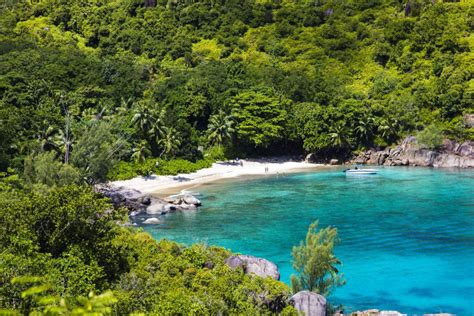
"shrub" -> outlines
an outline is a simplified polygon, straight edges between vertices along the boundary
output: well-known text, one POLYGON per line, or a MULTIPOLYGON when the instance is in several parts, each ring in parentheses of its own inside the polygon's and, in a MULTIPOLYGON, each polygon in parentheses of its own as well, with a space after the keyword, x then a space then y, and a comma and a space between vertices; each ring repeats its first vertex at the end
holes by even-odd
POLYGON ((419 144, 423 147, 429 149, 436 149, 440 147, 443 143, 444 135, 443 136, 443 131, 437 126, 433 124, 427 126, 424 130, 418 133, 417 138, 419 144))
POLYGON ((297 274, 291 276, 291 283, 293 292, 297 292, 303 290, 313 291, 324 296, 328 296, 333 287, 344 285, 345 281, 336 266, 342 264, 334 254, 334 247, 338 241, 337 233, 337 229, 328 227, 317 231, 318 226, 318 222, 314 222, 310 226, 307 233, 305 242, 301 241, 300 245, 293 247, 292 255, 294 259, 292 263, 297 274))
POLYGON ((204 159, 193 162, 182 159, 167 160, 148 158, 144 163, 134 162, 121 162, 113 169, 109 172, 108 177, 109 180, 126 180, 140 175, 143 176, 147 176, 153 173, 159 175, 176 175, 180 173, 191 173, 201 169, 211 167, 214 160, 209 158, 204 159))

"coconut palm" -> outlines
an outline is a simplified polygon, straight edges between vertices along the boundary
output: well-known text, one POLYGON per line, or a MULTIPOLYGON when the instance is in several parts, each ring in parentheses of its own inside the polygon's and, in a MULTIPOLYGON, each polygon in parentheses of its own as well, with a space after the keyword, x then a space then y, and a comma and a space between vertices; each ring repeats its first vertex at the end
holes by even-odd
POLYGON ((367 143, 368 143, 370 138, 373 134, 373 130, 375 122, 374 123, 374 118, 371 116, 365 116, 358 120, 357 125, 355 129, 356 132, 359 136, 361 140, 362 139, 367 143))
POLYGON ((333 126, 331 130, 330 137, 334 146, 341 149, 346 148, 350 145, 348 140, 349 136, 349 129, 342 123, 338 122, 333 126))
POLYGON ((134 114, 132 118, 132 124, 136 126, 140 131, 146 139, 153 125, 154 119, 152 113, 149 108, 142 103, 140 103, 134 111, 134 114))
POLYGON ((381 135, 384 139, 389 141, 393 140, 393 138, 397 137, 398 133, 399 124, 397 119, 382 119, 379 124, 378 126, 378 130, 381 134, 381 135))
POLYGON ((69 163, 71 148, 73 144, 73 140, 71 132, 69 127, 66 127, 64 130, 60 129, 56 135, 55 138, 55 143, 59 149, 60 151, 64 156, 64 163, 67 164, 69 163))
POLYGON ((232 120, 232 116, 226 114, 224 111, 220 110, 217 114, 210 116, 209 120, 208 129, 208 139, 211 145, 216 145, 220 146, 224 143, 231 138, 231 135, 234 131, 233 127, 234 121, 232 120))
POLYGON ((170 127, 163 127, 163 135, 160 139, 158 143, 162 147, 162 151, 160 155, 160 157, 163 155, 170 155, 168 154, 174 155, 179 148, 180 144, 181 146, 181 141, 177 132, 174 128, 170 127))
POLYGON ((150 146, 153 155, 155 156, 159 155, 159 148, 158 143, 164 132, 165 127, 164 122, 166 112, 165 109, 153 109, 150 104, 139 103, 135 110, 132 119, 132 124, 136 126, 141 134, 142 138, 148 142, 150 146))
POLYGON ((165 122, 164 124, 166 112, 164 108, 163 108, 156 110, 152 111, 152 122, 150 130, 150 134, 155 137, 159 137, 164 134, 164 133, 166 129, 165 122))
POLYGON ((53 126, 48 126, 40 132, 37 136, 38 142, 40 143, 40 147, 42 151, 46 151, 52 149, 56 149, 59 147, 58 146, 55 142, 55 138, 57 131, 53 126))
POLYGON ((151 153, 146 142, 142 141, 134 148, 133 147, 133 152, 131 158, 136 162, 140 163, 144 163, 146 159, 146 157, 150 155, 151 153))

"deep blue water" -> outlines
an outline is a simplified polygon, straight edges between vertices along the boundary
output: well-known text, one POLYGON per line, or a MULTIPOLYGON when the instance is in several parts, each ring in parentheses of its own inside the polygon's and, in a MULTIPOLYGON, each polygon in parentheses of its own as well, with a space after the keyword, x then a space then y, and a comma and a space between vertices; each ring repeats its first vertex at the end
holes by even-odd
POLYGON ((199 190, 203 204, 199 211, 165 215, 161 225, 144 227, 157 239, 166 238, 187 244, 201 242, 223 246, 233 251, 266 258, 276 263, 281 271, 283 281, 288 283, 291 272, 291 248, 303 239, 311 222, 319 219, 321 226, 337 226, 341 242, 336 248, 336 254, 343 262, 342 270, 347 281, 345 286, 337 289, 330 298, 332 304, 342 304, 347 311, 373 308, 396 310, 411 314, 430 312, 449 312, 461 315, 474 315, 474 171, 468 171, 397 167, 383 169, 375 176, 346 176, 339 170, 334 169, 308 173, 239 180, 202 186, 199 190))

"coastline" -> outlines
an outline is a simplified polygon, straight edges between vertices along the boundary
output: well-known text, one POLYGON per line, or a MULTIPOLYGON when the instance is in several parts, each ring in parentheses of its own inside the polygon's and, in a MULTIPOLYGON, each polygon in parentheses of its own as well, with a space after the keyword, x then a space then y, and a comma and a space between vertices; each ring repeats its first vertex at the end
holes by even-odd
POLYGON ((319 169, 330 166, 323 164, 318 164, 301 161, 294 161, 277 158, 271 159, 256 159, 242 160, 231 162, 216 162, 209 168, 201 169, 193 173, 162 176, 152 175, 147 177, 139 176, 128 180, 114 181, 109 183, 115 187, 120 187, 137 190, 143 193, 159 197, 165 197, 183 190, 193 188, 216 181, 247 176, 262 176, 301 172, 319 169))

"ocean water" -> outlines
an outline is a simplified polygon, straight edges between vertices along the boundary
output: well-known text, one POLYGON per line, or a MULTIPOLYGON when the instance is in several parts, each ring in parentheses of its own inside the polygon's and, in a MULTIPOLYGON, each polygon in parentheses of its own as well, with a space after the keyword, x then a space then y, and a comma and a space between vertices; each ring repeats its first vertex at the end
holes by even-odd
POLYGON ((338 169, 288 175, 236 180, 202 186, 198 189, 203 205, 198 211, 169 214, 162 217, 163 224, 144 227, 157 239, 165 238, 188 244, 199 242, 222 246, 235 252, 267 258, 279 266, 282 281, 289 283, 291 272, 291 249, 303 239, 311 222, 319 220, 321 226, 336 226, 341 240, 335 253, 343 263, 341 269, 347 281, 346 285, 335 290, 329 299, 334 304, 342 304, 347 311, 375 308, 414 314, 448 312, 460 315, 474 315, 474 171, 395 167, 397 168, 381 168, 377 176, 347 176, 338 169))

